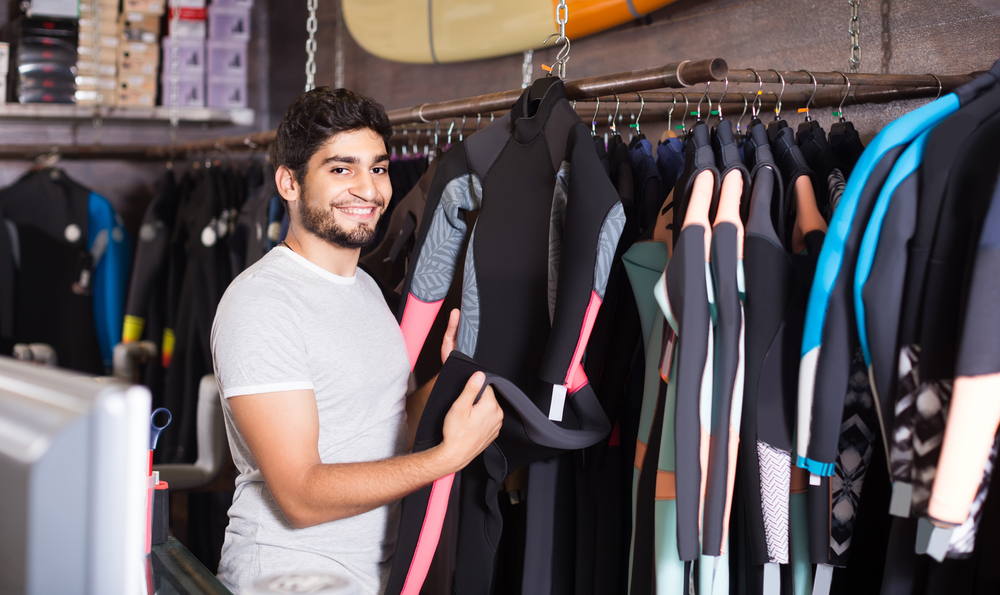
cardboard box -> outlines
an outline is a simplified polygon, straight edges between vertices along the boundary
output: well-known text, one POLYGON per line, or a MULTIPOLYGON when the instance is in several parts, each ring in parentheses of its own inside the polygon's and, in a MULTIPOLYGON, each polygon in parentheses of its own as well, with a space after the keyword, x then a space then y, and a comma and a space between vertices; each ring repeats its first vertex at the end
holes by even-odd
MULTIPOLYGON (((180 78, 177 82, 177 91, 178 105, 184 107, 203 107, 206 105, 205 88, 205 81, 203 77, 194 77, 192 78, 180 78)), ((167 78, 161 79, 162 102, 164 106, 170 106, 174 104, 172 102, 173 92, 171 88, 171 83, 167 78)))
POLYGON ((207 31, 207 11, 203 8, 190 8, 182 7, 180 8, 171 8, 168 12, 167 21, 167 25, 169 36, 178 37, 205 39, 207 31), (175 24, 175 12, 176 14, 176 27, 175 24))
POLYGON ((117 77, 109 77, 103 76, 99 78, 92 76, 77 75, 76 82, 77 90, 86 90, 97 91, 99 88, 101 91, 113 93, 118 88, 117 77))
POLYGON ((207 58, 208 74, 212 76, 225 77, 236 77, 245 78, 247 74, 247 44, 242 42, 232 42, 208 39, 206 52, 207 58))
POLYGON ((92 33, 97 32, 102 35, 115 36, 118 32, 117 12, 108 14, 102 13, 98 21, 92 18, 81 18, 79 22, 79 31, 81 34, 85 32, 92 33))
POLYGON ((118 72, 118 67, 117 62, 107 63, 103 62, 99 63, 96 70, 93 61, 79 61, 76 66, 78 76, 86 76, 93 77, 99 71, 102 79, 107 77, 111 80, 115 80, 118 72))
POLYGON ((117 98, 117 106, 124 106, 153 107, 155 104, 155 91, 151 92, 141 91, 119 91, 117 98))
POLYGON ((79 37, 79 47, 87 46, 93 48, 96 40, 100 45, 102 54, 106 52, 113 54, 117 53, 117 50, 121 43, 119 37, 114 34, 109 35, 96 33, 89 31, 81 31, 79 37))
MULTIPOLYGON (((78 90, 76 92, 76 103, 79 105, 87 105, 89 106, 98 105, 98 95, 97 91, 91 90, 78 90)), ((117 105, 117 92, 113 91, 101 93, 100 105, 111 107, 117 105)))
MULTIPOLYGON (((119 55, 121 51, 120 45, 117 50, 113 49, 107 49, 101 48, 99 59, 99 64, 117 64, 119 55)), ((93 63, 94 59, 94 50, 93 46, 87 45, 82 45, 77 48, 77 64, 84 63, 93 63)))
POLYGON ((147 76, 139 74, 127 74, 119 73, 118 88, 120 92, 130 91, 139 92, 149 92, 155 95, 156 89, 156 76, 147 76))
POLYGON ((101 0, 97 1, 89 0, 80 0, 79 7, 80 19, 91 19, 99 6, 100 17, 103 21, 106 15, 112 15, 116 20, 118 14, 119 4, 117 0, 101 0))
POLYGON ((119 49, 120 62, 124 60, 140 60, 152 62, 157 62, 159 58, 159 45, 140 42, 123 42, 119 49))
POLYGON ((209 38, 226 41, 232 41, 249 42, 251 21, 249 9, 219 7, 214 4, 208 7, 208 26, 209 38))
POLYGON ((7 99, 7 78, 4 74, 4 76, 0 76, 0 104, 5 104, 7 99))
POLYGON ((118 63, 118 73, 125 76, 132 75, 155 76, 159 67, 159 60, 152 61, 144 59, 125 59, 118 63))
POLYGON ((163 0, 122 0, 122 12, 140 12, 160 15, 164 14, 165 8, 163 0))
MULTIPOLYGON (((177 43, 178 75, 182 77, 198 77, 203 75, 205 71, 206 53, 205 39, 180 38, 176 39, 177 43)), ((173 75, 172 63, 174 39, 168 36, 163 38, 162 49, 163 77, 168 78, 173 75)))
POLYGON ((207 84, 207 106, 215 108, 247 108, 247 78, 232 78, 208 77, 207 84))
MULTIPOLYGON (((136 30, 150 33, 158 37, 160 33, 160 16, 152 14, 146 13, 128 11, 121 13, 119 20, 120 26, 123 31, 136 30)), ((152 43, 156 43, 155 39, 152 43)))
POLYGON ((9 44, 5 42, 0 42, 0 75, 6 75, 9 71, 9 61, 10 53, 9 44))

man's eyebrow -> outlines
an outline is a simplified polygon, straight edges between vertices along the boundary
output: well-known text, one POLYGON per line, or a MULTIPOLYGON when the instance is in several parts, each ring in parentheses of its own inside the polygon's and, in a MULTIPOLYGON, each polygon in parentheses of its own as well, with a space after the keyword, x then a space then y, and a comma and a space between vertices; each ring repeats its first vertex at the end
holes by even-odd
MULTIPOLYGON (((344 156, 335 155, 327 158, 322 162, 321 167, 333 162, 340 163, 350 164, 352 165, 360 163, 360 159, 357 157, 348 155, 344 156)), ((373 161, 373 163, 380 163, 388 161, 390 158, 388 154, 383 154, 376 157, 373 161)))

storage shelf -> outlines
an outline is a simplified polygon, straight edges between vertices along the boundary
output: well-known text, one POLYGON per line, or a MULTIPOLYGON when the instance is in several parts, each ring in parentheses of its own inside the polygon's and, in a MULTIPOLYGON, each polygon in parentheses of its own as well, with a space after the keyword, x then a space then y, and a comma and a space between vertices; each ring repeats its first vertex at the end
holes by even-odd
MULTIPOLYGON (((93 106, 68 104, 29 104, 7 103, 0 105, 0 120, 43 121, 83 121, 92 119, 97 108, 93 106)), ((227 124, 249 126, 253 126, 255 114, 253 109, 231 109, 183 107, 178 110, 180 122, 198 123, 227 124)), ((100 108, 101 118, 106 121, 140 121, 157 122, 170 121, 172 108, 160 106, 152 107, 105 107, 100 108)))

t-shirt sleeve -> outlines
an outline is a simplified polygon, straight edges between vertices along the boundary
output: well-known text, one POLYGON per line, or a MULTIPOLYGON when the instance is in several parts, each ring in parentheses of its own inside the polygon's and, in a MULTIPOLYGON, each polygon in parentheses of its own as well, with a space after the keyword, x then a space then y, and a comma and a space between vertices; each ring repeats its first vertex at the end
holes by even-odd
POLYGON ((215 375, 224 398, 252 394, 313 389, 307 354, 302 338, 297 318, 289 306, 276 299, 263 298, 243 286, 239 292, 229 291, 220 303, 212 329, 212 350, 215 375))

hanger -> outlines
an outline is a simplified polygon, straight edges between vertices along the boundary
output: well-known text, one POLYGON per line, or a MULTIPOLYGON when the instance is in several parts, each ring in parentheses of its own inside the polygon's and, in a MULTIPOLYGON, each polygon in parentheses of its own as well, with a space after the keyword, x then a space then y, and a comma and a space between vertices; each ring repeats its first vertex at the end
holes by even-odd
POLYGON ((639 123, 642 113, 644 110, 644 100, 639 92, 637 95, 640 100, 640 108, 638 113, 635 117, 634 122, 630 124, 630 128, 635 128, 635 135, 634 139, 636 143, 646 139, 646 138, 641 132, 639 123))
MULTIPOLYGON (((697 107, 697 121, 699 124, 702 120, 702 116, 701 107, 703 101, 707 98, 711 82, 709 80, 706 84, 704 92, 702 96, 699 100, 697 107)), ((711 101, 709 98, 709 112, 711 112, 711 101)))
POLYGON ((740 96, 744 99, 744 108, 739 119, 738 119, 736 127, 736 133, 738 138, 744 136, 744 135, 741 129, 741 124, 746 114, 748 106, 748 101, 746 95, 742 92, 740 92, 740 96))
POLYGON ((835 71, 844 78, 847 90, 837 109, 833 114, 835 117, 839 117, 839 121, 833 124, 830 129, 830 133, 831 139, 833 136, 846 134, 853 130, 853 124, 847 121, 844 115, 843 106, 850 94, 851 90, 851 83, 848 75, 840 71, 835 71))
POLYGON ((598 96, 596 99, 596 104, 595 113, 593 117, 591 126, 592 136, 597 137, 596 129, 597 117, 599 113, 600 103, 600 99, 598 96))
MULTIPOLYGON (((724 79, 725 86, 724 90, 718 102, 716 110, 719 121, 720 124, 723 119, 723 102, 728 91, 729 82, 728 81, 728 75, 724 79)), ((705 118, 707 122, 711 115, 710 112, 709 118, 705 118)))
POLYGON ((748 133, 750 128, 758 124, 762 123, 759 117, 762 104, 763 84, 762 79, 756 69, 750 69, 754 74, 758 83, 758 89, 751 104, 751 111, 752 117, 751 124, 747 127, 748 133))
POLYGON ((669 138, 677 138, 672 123, 672 118, 677 102, 676 96, 674 92, 670 92, 672 97, 672 103, 667 115, 668 115, 668 121, 667 128, 661 135, 659 143, 661 144, 669 138))

